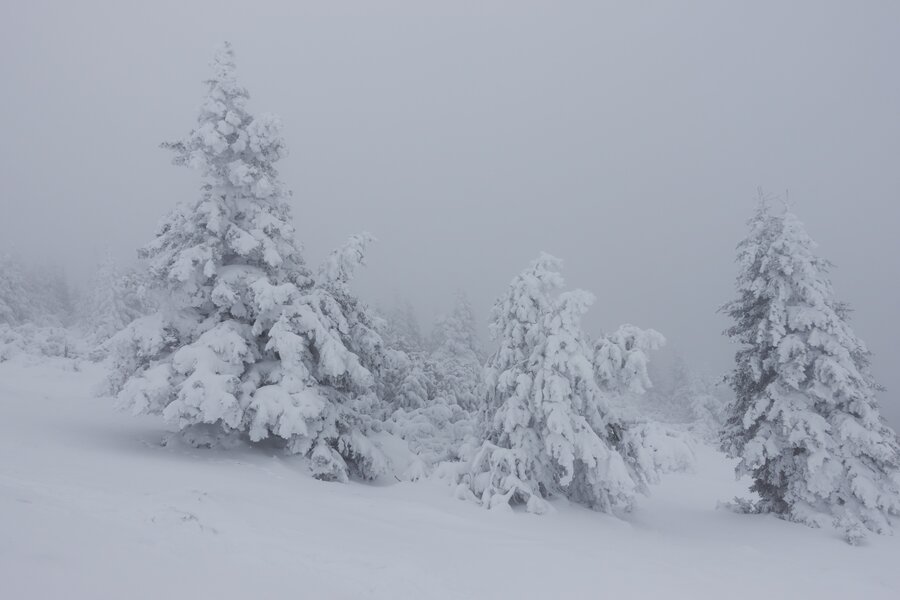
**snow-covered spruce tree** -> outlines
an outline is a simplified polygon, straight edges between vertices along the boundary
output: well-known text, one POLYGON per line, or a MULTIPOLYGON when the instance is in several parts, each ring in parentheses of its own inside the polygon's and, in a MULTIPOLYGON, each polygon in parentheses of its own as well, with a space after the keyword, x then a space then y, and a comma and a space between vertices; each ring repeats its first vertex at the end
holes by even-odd
POLYGON ((849 542, 858 542, 868 530, 879 533, 890 531, 889 515, 900 512, 900 481, 897 437, 879 414, 875 394, 877 387, 869 370, 869 352, 848 325, 848 308, 835 299, 828 273, 830 264, 814 254, 815 245, 793 213, 775 215, 763 200, 750 225, 751 233, 739 246, 738 297, 721 309, 735 321, 726 334, 741 345, 731 379, 736 401, 729 407, 722 435, 723 449, 739 460, 736 473, 750 475, 760 499, 754 504, 740 502, 739 507, 756 512, 768 512, 817 527, 829 518, 846 533, 849 542))
POLYGON ((413 305, 407 300, 397 301, 395 306, 382 312, 383 321, 381 331, 383 339, 388 347, 400 350, 410 355, 425 352, 425 345, 413 305))
POLYGON ((374 321, 384 344, 384 362, 381 372, 381 382, 383 386, 383 395, 390 405, 405 409, 413 409, 426 405, 433 391, 434 385, 426 369, 427 355, 412 305, 406 300, 389 309, 383 310, 374 321))
POLYGON ((145 290, 146 283, 140 273, 132 271, 122 272, 111 254, 107 252, 99 264, 80 305, 79 310, 82 323, 93 343, 101 344, 123 329, 134 320, 150 312, 150 303, 145 290))
POLYGON ((494 304, 491 331, 499 346, 486 367, 483 445, 462 477, 462 492, 471 493, 486 507, 506 506, 512 503, 524 503, 530 512, 544 512, 548 507, 545 499, 561 496, 601 511, 631 508, 635 493, 643 488, 643 479, 616 450, 621 427, 609 413, 605 398, 595 380, 590 347, 580 327, 580 318, 594 298, 581 290, 562 293, 561 261, 544 253, 513 280, 507 293, 494 304))
POLYGON ((435 394, 469 411, 476 410, 479 401, 478 390, 480 385, 483 365, 480 348, 475 327, 474 313, 467 297, 458 292, 453 308, 450 313, 440 318, 436 324, 433 336, 433 349, 429 361, 435 374, 435 394))
POLYGON ((288 451, 308 456, 315 477, 344 481, 351 473, 369 479, 385 471, 385 458, 367 437, 374 405, 378 403, 374 376, 349 346, 375 344, 365 333, 354 329, 359 320, 344 286, 351 270, 343 254, 324 265, 321 285, 315 282, 296 244, 285 190, 273 164, 286 153, 276 116, 253 117, 247 110, 248 92, 236 82, 233 52, 227 43, 217 54, 196 128, 183 141, 163 145, 175 152, 174 163, 199 169, 205 180, 200 199, 179 205, 160 226, 154 240, 141 251, 155 283, 171 301, 154 314, 136 321, 116 337, 118 350, 110 382, 121 403, 137 412, 161 414, 196 442, 209 442, 221 434, 242 435, 255 442, 269 438, 281 443, 288 451))
POLYGON ((428 388, 430 382, 428 376, 420 364, 416 361, 410 361, 406 371, 392 404, 399 408, 407 410, 413 410, 426 407, 430 401, 430 397, 428 388))
POLYGON ((672 374, 671 386, 668 392, 664 408, 669 418, 674 421, 684 423, 689 423, 694 421, 693 404, 699 382, 685 360, 680 354, 676 354, 671 368, 672 374))
POLYGON ((684 358, 677 354, 673 368, 673 380, 668 405, 673 419, 690 425, 692 430, 703 439, 710 441, 716 440, 723 423, 725 403, 717 396, 715 386, 711 378, 700 375, 690 368, 684 358))

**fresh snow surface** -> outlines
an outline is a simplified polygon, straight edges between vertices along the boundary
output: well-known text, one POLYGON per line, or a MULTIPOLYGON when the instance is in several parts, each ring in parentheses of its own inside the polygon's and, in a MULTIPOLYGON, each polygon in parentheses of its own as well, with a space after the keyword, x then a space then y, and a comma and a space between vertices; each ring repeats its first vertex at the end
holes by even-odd
POLYGON ((717 503, 744 492, 747 484, 733 481, 733 464, 712 450, 698 445, 696 473, 668 475, 626 520, 561 503, 548 515, 493 511, 453 498, 449 486, 434 481, 388 485, 323 483, 310 477, 302 460, 256 449, 202 450, 179 444, 159 445, 166 432, 160 419, 116 413, 109 398, 95 398, 92 391, 103 374, 99 367, 60 359, 28 362, 16 358, 0 366, 0 598, 126 599, 288 597, 302 599, 650 598, 866 598, 900 598, 900 538, 873 535, 862 547, 850 547, 831 529, 816 530, 764 516, 740 515, 716 508, 717 503))

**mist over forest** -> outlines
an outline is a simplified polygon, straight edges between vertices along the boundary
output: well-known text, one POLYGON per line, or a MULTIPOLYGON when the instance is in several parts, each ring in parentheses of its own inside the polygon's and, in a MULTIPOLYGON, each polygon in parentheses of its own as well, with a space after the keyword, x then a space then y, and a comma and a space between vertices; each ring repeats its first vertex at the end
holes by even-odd
MULTIPOLYGON (((693 364, 717 373, 728 371, 734 349, 721 334, 728 322, 715 312, 733 294, 735 244, 741 239, 759 187, 789 200, 836 269, 833 276, 839 296, 854 307, 853 325, 874 353, 873 369, 888 390, 900 390, 895 309, 900 259, 893 225, 898 221, 900 134, 900 85, 893 73, 898 15, 889 3, 852 10, 832 2, 737 8, 710 2, 646 7, 581 3, 557 10, 535 3, 455 3, 451 9, 388 1, 377 9, 368 5, 268 2, 249 12, 239 3, 68 4, 36 2, 3 10, 4 130, 0 233, 2 249, 65 268, 73 286, 83 285, 108 248, 121 262, 133 261, 163 215, 198 190, 196 177, 173 167, 158 143, 179 137, 199 102, 211 47, 228 38, 238 51, 242 81, 251 90, 253 110, 280 114, 291 154, 279 164, 297 220, 297 234, 314 264, 353 232, 370 231, 379 239, 355 285, 373 306, 408 298, 424 326, 449 309, 451 293, 460 288, 470 295, 485 339, 489 308, 511 277, 541 250, 564 258, 568 282, 600 296, 584 323, 596 333, 627 321, 657 329, 693 364)), ((891 394, 880 396, 885 413, 897 424, 900 405, 891 394)))

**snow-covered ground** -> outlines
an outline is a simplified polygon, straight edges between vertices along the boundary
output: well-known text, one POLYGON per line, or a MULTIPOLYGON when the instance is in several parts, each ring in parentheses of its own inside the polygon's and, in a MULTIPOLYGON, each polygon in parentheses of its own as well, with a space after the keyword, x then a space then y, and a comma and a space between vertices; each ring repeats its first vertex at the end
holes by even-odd
POLYGON ((165 428, 157 418, 136 418, 113 410, 110 399, 93 398, 92 389, 103 373, 90 363, 75 372, 71 361, 31 362, 19 358, 0 365, 0 598, 154 598, 247 598, 279 593, 295 598, 475 599, 582 598, 892 598, 900 598, 900 538, 873 536, 863 547, 850 547, 834 531, 810 529, 768 517, 738 515, 716 508, 717 502, 742 493, 747 485, 733 481, 730 463, 709 448, 699 447, 696 473, 669 475, 626 521, 561 503, 554 514, 539 516, 515 512, 492 512, 453 498, 449 488, 438 482, 375 485, 322 483, 309 477, 299 461, 258 450, 200 450, 180 445, 160 446, 165 428))

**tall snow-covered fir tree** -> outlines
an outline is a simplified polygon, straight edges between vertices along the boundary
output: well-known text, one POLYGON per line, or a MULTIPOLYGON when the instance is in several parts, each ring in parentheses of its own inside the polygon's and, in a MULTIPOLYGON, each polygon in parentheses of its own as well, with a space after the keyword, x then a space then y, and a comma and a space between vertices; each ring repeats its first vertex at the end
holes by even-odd
POLYGON ((367 436, 379 402, 375 378, 361 354, 378 345, 376 336, 358 329, 360 319, 346 285, 353 268, 353 249, 341 251, 324 265, 318 282, 305 264, 295 237, 287 200, 288 193, 279 179, 274 163, 286 154, 278 117, 254 117, 247 110, 248 92, 236 80, 233 51, 227 43, 217 54, 196 128, 182 141, 163 145, 175 153, 174 164, 199 169, 205 182, 199 199, 180 204, 159 227, 155 239, 140 252, 149 265, 150 276, 171 301, 157 313, 139 320, 117 336, 118 351, 110 383, 121 403, 137 412, 160 414, 199 442, 224 434, 240 434, 256 442, 270 437, 280 441, 288 451, 308 456, 314 474, 319 478, 344 481, 352 474, 371 479, 385 471, 385 458, 367 436))
POLYGON ((561 261, 544 253, 512 281, 509 290, 493 307, 492 334, 499 346, 486 367, 483 444, 463 476, 462 485, 486 507, 504 506, 513 503, 524 503, 530 512, 544 512, 547 499, 560 495, 595 509, 605 511, 630 508, 636 492, 643 488, 643 479, 616 449, 621 433, 620 424, 610 415, 606 400, 595 379, 591 347, 580 327, 580 318, 594 298, 584 291, 562 292, 561 261))
POLYGON ((750 234, 739 246, 738 297, 721 309, 735 322, 725 333, 741 345, 730 381, 736 397, 729 409, 722 435, 723 449, 740 460, 736 472, 751 476, 760 500, 753 505, 743 504, 744 509, 771 513, 814 526, 830 520, 844 530, 849 542, 862 540, 866 530, 880 533, 890 531, 890 516, 900 512, 900 480, 897 436, 880 416, 875 395, 877 387, 869 368, 869 351, 848 325, 848 307, 836 300, 829 276, 830 264, 814 253, 815 245, 796 216, 788 212, 774 214, 764 199, 750 223, 750 234))

